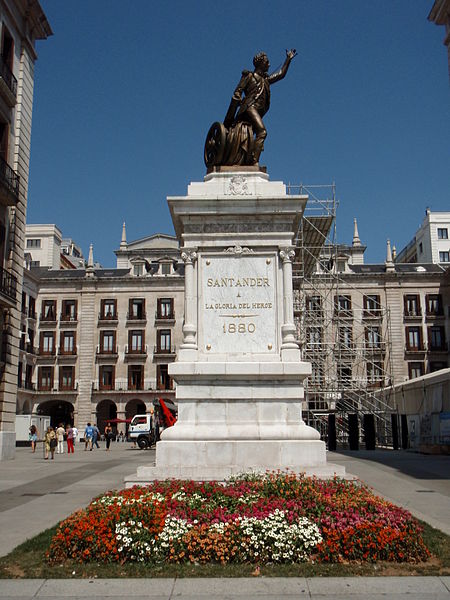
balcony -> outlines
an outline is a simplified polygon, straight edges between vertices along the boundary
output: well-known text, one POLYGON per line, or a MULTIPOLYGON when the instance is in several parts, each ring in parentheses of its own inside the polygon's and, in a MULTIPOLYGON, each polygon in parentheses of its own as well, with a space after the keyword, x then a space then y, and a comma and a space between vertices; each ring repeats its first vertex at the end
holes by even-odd
POLYGON ((334 319, 346 319, 350 320, 353 319, 353 309, 335 308, 334 313, 334 319))
POLYGON ((78 353, 78 351, 77 346, 71 349, 64 349, 61 345, 58 349, 58 358, 61 359, 65 359, 76 358, 78 353))
POLYGON ((44 357, 42 358, 49 357, 54 357, 56 354, 56 347, 55 347, 51 349, 44 349, 41 347, 39 347, 38 354, 39 357, 44 357))
POLYGON ((146 360, 148 351, 148 347, 146 344, 142 347, 137 349, 131 349, 128 344, 125 347, 125 352, 124 359, 129 361, 130 360, 146 360))
POLYGON ((42 325, 46 327, 51 326, 56 326, 57 320, 56 321, 56 317, 53 313, 45 315, 43 314, 40 315, 39 323, 41 327, 42 325))
POLYGON ((8 105, 12 107, 16 104, 17 90, 17 80, 13 74, 10 68, 1 55, 0 56, 0 91, 5 99, 8 105))
POLYGON ((92 392, 109 392, 113 391, 118 392, 134 392, 138 391, 143 392, 148 392, 155 391, 150 384, 144 382, 142 385, 137 385, 130 382, 123 381, 121 382, 117 381, 108 386, 102 385, 97 381, 92 382, 92 392))
POLYGON ((424 344, 421 344, 417 346, 412 346, 406 343, 405 348, 405 354, 422 354, 426 352, 426 348, 424 344))
POLYGON ((5 304, 10 307, 15 306, 16 302, 17 279, 10 273, 6 270, 0 267, 0 303, 5 304))
POLYGON ((166 315, 167 314, 162 314, 157 311, 155 313, 155 325, 162 324, 174 324, 175 322, 175 316, 174 312, 172 312, 166 315))
POLYGON ((365 343, 365 347, 366 351, 374 353, 384 353, 386 349, 386 342, 382 341, 367 341, 366 339, 365 343))
POLYGON ((98 326, 102 325, 105 326, 113 326, 118 324, 118 315, 115 313, 107 312, 109 313, 102 313, 101 311, 98 315, 98 326))
POLYGON ((77 325, 78 321, 77 316, 77 314, 72 315, 68 315, 61 313, 60 316, 60 326, 64 326, 77 325))
POLYGON ((0 203, 5 206, 16 206, 19 199, 19 177, 16 172, 12 169, 4 159, 0 157, 0 203))
POLYGON ((422 316, 422 312, 420 308, 419 308, 415 310, 404 311, 404 320, 406 321, 410 321, 421 320, 422 316))
POLYGON ((153 352, 154 356, 162 357, 166 357, 175 356, 176 352, 176 350, 175 346, 171 346, 168 348, 163 348, 159 346, 155 345, 154 348, 153 352))
POLYGON ((145 325, 147 321, 146 312, 144 311, 139 314, 127 313, 126 318, 126 324, 134 326, 139 325, 145 325))
POLYGON ((363 319, 381 319, 383 315, 383 309, 379 308, 365 308, 362 315, 363 319))
POLYGON ((99 359, 103 358, 113 360, 117 360, 118 356, 118 347, 119 346, 115 345, 111 348, 106 348, 100 345, 97 345, 96 350, 96 358, 99 359))

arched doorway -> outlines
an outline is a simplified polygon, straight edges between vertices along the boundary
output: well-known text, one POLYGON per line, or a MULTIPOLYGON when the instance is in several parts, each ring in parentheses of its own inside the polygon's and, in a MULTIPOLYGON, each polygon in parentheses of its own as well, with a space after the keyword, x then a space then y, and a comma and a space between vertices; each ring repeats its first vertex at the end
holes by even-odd
POLYGON ((23 404, 21 411, 20 409, 20 414, 27 415, 31 414, 32 412, 32 404, 30 400, 28 399, 26 399, 23 404))
POLYGON ((107 399, 103 400, 97 404, 96 418, 97 426, 102 434, 109 420, 113 419, 117 419, 117 405, 111 400, 107 399))
POLYGON ((50 416, 50 423, 53 428, 57 427, 61 423, 65 425, 69 424, 73 425, 74 421, 74 408, 72 403, 61 400, 50 400, 42 403, 38 405, 37 412, 38 415, 43 415, 50 416))
POLYGON ((133 417, 138 414, 146 414, 146 407, 145 403, 141 400, 137 399, 132 399, 126 404, 125 411, 125 419, 129 419, 133 417))

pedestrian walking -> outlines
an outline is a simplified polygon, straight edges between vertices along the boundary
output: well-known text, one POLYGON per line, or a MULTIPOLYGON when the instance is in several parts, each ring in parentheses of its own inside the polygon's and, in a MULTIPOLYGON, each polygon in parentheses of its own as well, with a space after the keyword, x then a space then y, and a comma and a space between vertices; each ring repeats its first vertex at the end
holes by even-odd
POLYGON ((92 445, 93 441, 94 429, 90 422, 88 422, 84 432, 85 442, 85 451, 89 448, 90 451, 92 451, 92 445))
POLYGON ((35 453, 37 441, 38 439, 38 431, 35 425, 34 424, 30 426, 29 431, 29 439, 31 442, 32 453, 35 453))
POLYGON ((110 424, 109 422, 105 428, 104 432, 106 444, 106 451, 109 451, 110 449, 110 445, 113 434, 112 428, 110 424))
POLYGON ((45 451, 45 460, 49 459, 49 454, 51 455, 51 459, 54 459, 54 455, 57 445, 57 441, 55 432, 53 428, 49 426, 46 432, 44 437, 45 451))
POLYGON ((73 444, 75 447, 75 443, 77 442, 78 433, 78 430, 76 426, 75 425, 72 427, 73 433, 73 444))
POLYGON ((99 449, 100 447, 98 443, 98 440, 101 434, 96 424, 93 425, 93 429, 92 448, 94 445, 99 449))
POLYGON ((57 453, 59 454, 63 454, 64 452, 64 439, 65 431, 64 427, 62 423, 61 422, 56 430, 57 448, 57 453))
POLYGON ((74 453, 74 445, 73 441, 74 437, 73 433, 74 431, 70 423, 67 427, 66 431, 67 441, 67 448, 68 454, 73 453, 74 453))

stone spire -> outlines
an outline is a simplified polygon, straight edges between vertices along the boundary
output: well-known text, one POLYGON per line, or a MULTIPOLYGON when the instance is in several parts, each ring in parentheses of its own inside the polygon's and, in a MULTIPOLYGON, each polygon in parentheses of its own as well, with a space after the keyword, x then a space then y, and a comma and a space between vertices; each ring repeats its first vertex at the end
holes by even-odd
POLYGON ((357 246, 361 246, 361 242, 358 231, 357 220, 358 219, 354 218, 354 230, 352 246, 354 247, 357 246))
POLYGON ((86 270, 86 277, 93 277, 94 275, 94 264, 93 249, 93 245, 91 242, 89 249, 88 262, 86 270))
POLYGON ((386 271, 389 272, 395 271, 395 267, 393 262, 392 255, 390 240, 388 238, 387 242, 387 246, 386 257, 385 263, 386 271))
POLYGON ((123 222, 122 232, 122 236, 120 246, 120 248, 125 248, 127 247, 126 230, 126 224, 127 223, 123 222))

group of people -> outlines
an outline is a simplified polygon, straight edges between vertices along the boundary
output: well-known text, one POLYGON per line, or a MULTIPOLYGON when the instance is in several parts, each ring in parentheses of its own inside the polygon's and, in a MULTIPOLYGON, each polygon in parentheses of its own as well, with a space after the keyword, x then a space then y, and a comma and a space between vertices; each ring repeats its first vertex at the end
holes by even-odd
MULTIPOLYGON (((64 442, 66 439, 67 445, 67 454, 74 453, 74 446, 78 433, 77 427, 72 427, 70 424, 65 427, 61 422, 55 430, 52 426, 48 426, 43 438, 44 444, 45 460, 49 458, 54 459, 55 450, 59 454, 64 453, 64 442)), ((29 437, 31 444, 32 452, 35 454, 37 442, 39 438, 39 433, 35 425, 31 425, 29 429, 29 437)))
MULTIPOLYGON (((78 434, 78 430, 75 426, 67 425, 60 423, 56 429, 51 426, 48 427, 43 437, 45 456, 46 461, 49 457, 54 460, 54 454, 64 454, 64 440, 67 444, 67 454, 74 453, 74 449, 78 434)), ((85 451, 95 448, 100 448, 99 441, 102 437, 97 425, 89 422, 84 430, 85 451)), ((110 444, 113 439, 117 439, 117 441, 125 441, 125 435, 121 432, 116 436, 109 422, 104 430, 104 437, 106 444, 106 451, 110 451, 110 444)), ((35 453, 38 440, 39 440, 39 433, 35 425, 31 425, 29 429, 29 439, 31 443, 32 452, 35 453)))

